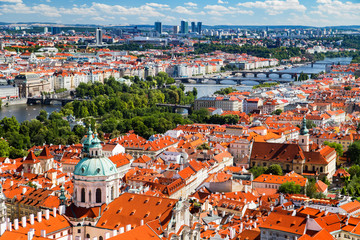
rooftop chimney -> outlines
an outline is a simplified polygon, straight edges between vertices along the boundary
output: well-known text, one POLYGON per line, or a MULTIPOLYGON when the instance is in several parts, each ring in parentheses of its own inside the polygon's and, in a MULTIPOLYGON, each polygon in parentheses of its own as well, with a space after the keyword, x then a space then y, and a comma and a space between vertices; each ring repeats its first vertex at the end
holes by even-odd
POLYGON ((41 237, 47 238, 46 237, 46 230, 41 230, 41 237))
POLYGON ((29 218, 30 220, 30 225, 33 225, 34 223, 34 214, 30 214, 29 218))
POLYGON ((40 211, 41 212, 37 212, 37 221, 40 222, 42 221, 42 212, 40 211))
POLYGON ((65 206, 64 205, 60 205, 59 208, 59 214, 61 215, 65 214, 65 206))
POLYGON ((57 211, 55 206, 53 209, 53 216, 56 217, 56 213, 57 211))
POLYGON ((46 209, 45 212, 45 219, 48 220, 49 218, 49 209, 46 209))
POLYGON ((144 221, 143 218, 140 222, 140 225, 143 226, 144 225, 144 221))
POLYGON ((31 228, 28 233, 27 236, 28 236, 28 240, 32 240, 33 237, 35 232, 35 229, 31 228))
POLYGON ((15 219, 14 222, 14 230, 18 230, 19 228, 19 226, 18 219, 15 219))
POLYGON ((25 228, 26 226, 26 222, 27 224, 26 220, 26 216, 23 216, 22 219, 22 227, 25 228))
POLYGON ((130 231, 131 229, 131 224, 127 224, 129 225, 126 225, 126 232, 130 231))

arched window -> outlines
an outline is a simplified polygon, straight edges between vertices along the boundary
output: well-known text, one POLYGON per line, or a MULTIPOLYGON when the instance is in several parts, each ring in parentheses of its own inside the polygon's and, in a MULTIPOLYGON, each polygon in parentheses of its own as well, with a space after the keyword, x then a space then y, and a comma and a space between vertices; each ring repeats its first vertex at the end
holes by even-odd
POLYGON ((83 187, 81 190, 81 202, 85 202, 85 190, 83 187))
POLYGON ((103 237, 101 236, 100 235, 99 240, 103 240, 103 237))
POLYGON ((114 186, 112 186, 111 189, 111 200, 115 199, 114 198, 114 186))
POLYGON ((90 234, 86 234, 86 238, 89 238, 90 240, 90 234))
POLYGON ((306 164, 305 168, 305 171, 308 171, 308 166, 306 164))
POLYGON ((91 191, 89 191, 89 202, 91 202, 91 191))
POLYGON ((102 189, 98 188, 96 190, 96 203, 101 203, 101 190, 102 189))
POLYGON ((320 172, 323 172, 323 167, 320 167, 320 172))

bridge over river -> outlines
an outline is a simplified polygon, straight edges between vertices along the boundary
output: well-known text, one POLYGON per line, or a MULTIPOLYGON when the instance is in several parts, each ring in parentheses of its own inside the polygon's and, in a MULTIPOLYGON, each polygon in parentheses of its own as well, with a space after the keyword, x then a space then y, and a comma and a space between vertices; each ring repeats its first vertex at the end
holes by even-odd
POLYGON ((85 101, 89 99, 68 98, 60 98, 42 97, 30 97, 32 98, 27 98, 27 104, 31 105, 34 104, 51 105, 55 103, 61 103, 63 107, 64 106, 68 103, 76 100, 79 101, 85 101))

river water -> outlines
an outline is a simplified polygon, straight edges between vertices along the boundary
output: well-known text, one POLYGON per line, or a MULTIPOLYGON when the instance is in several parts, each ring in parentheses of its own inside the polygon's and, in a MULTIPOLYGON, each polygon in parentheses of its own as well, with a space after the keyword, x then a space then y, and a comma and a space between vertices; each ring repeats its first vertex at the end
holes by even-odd
MULTIPOLYGON (((50 113, 54 111, 58 111, 61 109, 61 105, 34 105, 30 106, 26 105, 11 105, 13 106, 3 107, 0 111, 0 119, 3 119, 5 117, 10 117, 15 116, 18 121, 21 122, 28 120, 34 119, 39 114, 40 110, 44 110, 50 113)), ((248 78, 244 78, 243 85, 238 87, 235 82, 231 81, 231 79, 222 81, 222 84, 216 84, 212 83, 206 84, 185 84, 185 91, 191 91, 195 86, 198 91, 198 97, 200 97, 213 94, 214 92, 223 88, 229 87, 233 87, 239 90, 251 90, 254 85, 259 84, 252 80, 257 80, 250 77, 248 78)), ((314 73, 320 73, 321 71, 325 71, 326 63, 332 62, 344 64, 348 64, 351 62, 351 58, 335 58, 331 59, 326 59, 322 61, 317 61, 321 64, 314 64, 313 68, 309 65, 283 70, 282 71, 293 73, 299 73, 303 72, 314 73)), ((278 80, 274 77, 275 78, 271 78, 272 82, 278 80)), ((288 76, 283 75, 282 81, 288 76)), ((289 75, 288 77, 290 82, 289 75)))
POLYGON ((61 105, 31 105, 33 106, 27 105, 11 105, 7 107, 3 106, 1 110, 0 111, 0 119, 2 119, 5 117, 10 117, 15 116, 18 121, 21 122, 28 120, 31 120, 35 118, 39 115, 40 110, 44 110, 50 113, 54 111, 58 111, 61 109, 61 105))

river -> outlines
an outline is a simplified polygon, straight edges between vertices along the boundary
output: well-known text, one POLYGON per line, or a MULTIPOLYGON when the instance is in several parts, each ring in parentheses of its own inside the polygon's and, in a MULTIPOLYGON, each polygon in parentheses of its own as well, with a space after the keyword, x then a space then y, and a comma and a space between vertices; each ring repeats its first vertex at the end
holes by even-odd
MULTIPOLYGON (((54 111, 58 111, 61 109, 61 105, 34 105, 30 106, 26 105, 11 105, 13 106, 3 107, 0 111, 0 119, 7 117, 15 116, 19 122, 34 119, 39 114, 40 110, 44 110, 50 113, 54 111)), ((198 91, 198 97, 200 97, 213 94, 214 92, 223 88, 229 87, 233 87, 239 90, 251 90, 254 85, 258 84, 254 78, 244 78, 243 86, 237 86, 235 82, 231 81, 231 78, 222 82, 222 84, 185 84, 185 91, 191 91, 195 87, 198 91)), ((329 59, 327 58, 322 61, 319 61, 312 67, 309 65, 287 69, 282 71, 293 73, 299 73, 304 72, 315 73, 320 73, 321 71, 325 71, 326 63, 330 61, 335 63, 348 64, 351 62, 351 58, 335 58, 329 59)), ((287 77, 288 76, 283 76, 283 79, 287 77)), ((276 81, 273 77, 271 80, 276 81)))
POLYGON ((35 118, 39 115, 40 110, 44 110, 50 113, 54 111, 58 111, 61 109, 61 105, 31 105, 33 106, 27 105, 11 105, 7 107, 3 106, 1 110, 0 111, 0 119, 2 119, 5 117, 10 117, 15 116, 18 121, 21 122, 28 120, 31 120, 35 118))

